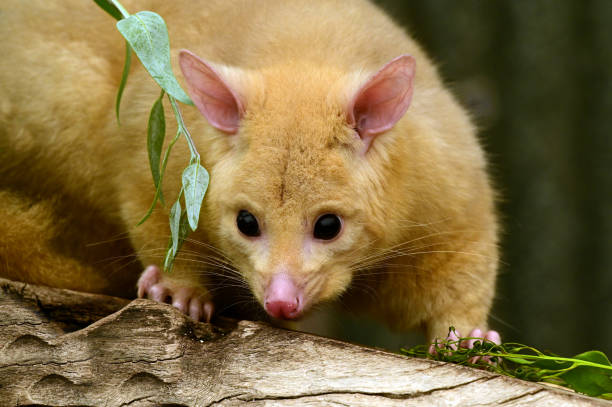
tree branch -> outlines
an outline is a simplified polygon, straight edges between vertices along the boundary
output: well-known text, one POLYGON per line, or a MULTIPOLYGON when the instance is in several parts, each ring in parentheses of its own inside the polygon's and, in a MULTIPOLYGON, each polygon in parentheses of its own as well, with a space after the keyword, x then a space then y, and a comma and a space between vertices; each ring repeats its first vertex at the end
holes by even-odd
POLYGON ((585 397, 565 390, 518 380, 470 368, 426 360, 416 359, 307 334, 279 329, 261 322, 220 320, 214 325, 194 322, 170 306, 147 300, 128 301, 110 297, 30 285, 0 279, 0 400, 7 405, 37 404, 42 405, 142 406, 166 404, 196 406, 240 406, 245 405, 288 406, 311 405, 384 406, 475 405, 536 405, 611 406, 607 401, 585 397))

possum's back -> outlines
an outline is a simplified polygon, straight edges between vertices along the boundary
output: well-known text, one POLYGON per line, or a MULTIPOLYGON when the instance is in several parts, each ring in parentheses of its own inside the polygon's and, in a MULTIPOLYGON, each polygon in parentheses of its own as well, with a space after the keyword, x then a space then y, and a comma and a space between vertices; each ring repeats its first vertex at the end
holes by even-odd
MULTIPOLYGON (((112 156, 116 123, 113 119, 113 110, 124 57, 124 41, 115 28, 115 21, 92 1, 66 0, 60 2, 5 0, 0 4, 0 36, 6 39, 0 46, 0 90, 3 96, 0 102, 0 154, 10 152, 12 162, 24 161, 39 154, 54 156, 56 162, 66 161, 74 165, 92 166, 91 155, 112 156), (102 139, 91 133, 93 129, 106 134, 102 139), (78 146, 78 150, 65 150, 67 144, 78 146), (6 141, 19 135, 18 140, 6 141)), ((240 0, 173 0, 126 0, 122 3, 131 12, 154 10, 167 21, 174 58, 179 49, 186 47, 208 61, 254 69, 280 64, 284 61, 305 60, 315 64, 337 67, 344 71, 375 70, 396 56, 406 53, 413 55, 418 62, 415 92, 440 85, 434 69, 415 43, 382 12, 366 0, 270 0, 262 1, 240 0)), ((103 174, 107 165, 103 162, 92 173, 103 174)), ((139 83, 132 72, 127 88, 139 83)), ((174 59, 175 74, 181 78, 174 59)), ((140 69, 136 61, 132 69, 140 69)), ((0 166, 0 173, 8 174, 0 166)))
POLYGON ((74 121, 74 113, 87 111, 89 117, 92 112, 91 106, 100 106, 106 95, 115 93, 118 80, 115 74, 120 75, 123 43, 114 26, 112 19, 105 17, 103 12, 93 2, 77 1, 47 2, 35 0, 26 2, 6 0, 0 4, 0 34, 4 40, 0 46, 0 86, 5 100, 1 113, 4 121, 10 113, 12 121, 15 115, 34 113, 43 123, 60 122, 67 116, 74 121))
POLYGON ((220 0, 203 2, 201 12, 191 12, 187 8, 175 7, 175 3, 154 0, 159 4, 151 5, 159 10, 169 23, 173 47, 187 47, 206 59, 231 65, 249 68, 259 68, 273 65, 288 60, 310 60, 317 63, 342 67, 348 70, 364 68, 375 69, 402 53, 412 54, 420 60, 423 56, 417 45, 407 37, 401 29, 391 22, 390 18, 370 2, 362 0, 274 0, 260 1, 242 0, 234 1, 220 0))
MULTIPOLYGON (((272 0, 262 1, 240 0, 209 0, 205 1, 185 0, 127 0, 122 3, 130 12, 153 10, 167 21, 174 56, 179 48, 187 48, 209 61, 248 68, 259 68, 274 65, 286 60, 309 60, 315 63, 340 67, 345 70, 376 69, 391 59, 403 53, 412 54, 419 62, 419 78, 429 77, 429 64, 422 63, 426 58, 417 46, 375 6, 363 0, 272 0)), ((0 60, 0 86, 7 100, 27 100, 29 113, 41 114, 38 106, 45 106, 50 116, 41 118, 46 123, 65 119, 74 120, 74 111, 84 111, 83 106, 88 106, 87 118, 96 110, 101 115, 109 109, 119 81, 124 55, 122 39, 115 28, 115 21, 91 1, 65 0, 60 2, 5 0, 0 7, 0 35, 7 40, 0 45, 2 56, 0 60), (56 105, 56 109, 49 112, 47 107, 56 105)), ((11 107, 4 106, 0 114, 5 118, 11 107)))
POLYGON ((105 127, 113 125, 116 130, 117 122, 108 120, 112 115, 115 97, 122 67, 124 41, 114 27, 113 20, 92 2, 82 1, 63 1, 59 2, 7 0, 0 2, 0 36, 4 39, 0 44, 0 150, 0 188, 20 191, 38 196, 64 196, 97 202, 100 207, 111 204, 108 182, 98 182, 107 177, 110 170, 105 159, 113 154, 115 146, 102 136, 105 127), (100 196, 109 198, 98 201, 100 196))

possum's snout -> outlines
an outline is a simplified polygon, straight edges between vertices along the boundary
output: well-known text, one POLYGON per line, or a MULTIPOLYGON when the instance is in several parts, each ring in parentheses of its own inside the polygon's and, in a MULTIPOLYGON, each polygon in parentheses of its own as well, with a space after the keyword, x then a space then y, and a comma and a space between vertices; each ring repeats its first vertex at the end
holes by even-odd
POLYGON ((265 290, 264 307, 267 313, 274 318, 291 320, 299 318, 302 314, 304 310, 304 296, 303 289, 297 286, 294 280, 289 274, 281 272, 274 275, 270 280, 265 290))

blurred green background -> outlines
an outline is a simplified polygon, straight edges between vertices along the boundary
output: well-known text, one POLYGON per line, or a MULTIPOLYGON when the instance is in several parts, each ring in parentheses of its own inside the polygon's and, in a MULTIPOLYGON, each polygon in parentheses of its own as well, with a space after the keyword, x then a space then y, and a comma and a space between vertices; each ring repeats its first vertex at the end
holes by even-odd
MULTIPOLYGON (((573 355, 589 349, 598 349, 612 355, 612 0, 427 0, 411 1, 377 0, 379 4, 417 40, 437 63, 443 77, 461 101, 472 113, 481 130, 480 137, 488 154, 494 182, 502 197, 499 208, 504 228, 502 239, 503 262, 500 272, 497 295, 490 322, 492 327, 501 331, 504 341, 517 341, 565 355, 573 355)), ((336 336, 391 349, 420 342, 422 337, 411 335, 393 335, 374 326, 363 326, 362 320, 337 316, 332 322, 336 336)))

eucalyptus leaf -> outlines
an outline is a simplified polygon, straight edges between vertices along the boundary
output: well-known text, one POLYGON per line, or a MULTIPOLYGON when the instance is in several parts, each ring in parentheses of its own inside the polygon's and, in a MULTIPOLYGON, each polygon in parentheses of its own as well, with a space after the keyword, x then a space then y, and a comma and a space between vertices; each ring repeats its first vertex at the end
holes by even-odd
POLYGON ((175 257, 175 253, 173 253, 172 248, 173 243, 172 239, 170 239, 166 253, 164 261, 164 271, 169 272, 172 270, 173 264, 175 257))
MULTIPOLYGON (((120 124, 120 105, 122 96, 130 69, 132 52, 128 42, 126 40, 126 47, 125 60, 121 78, 116 99, 115 107, 117 120, 120 124)), ((94 0, 96 4, 110 15, 117 20, 123 19, 122 11, 117 6, 118 3, 107 0, 94 0)), ((127 13, 123 8, 123 12, 127 13)))
POLYGON ((126 18, 130 16, 130 15, 120 2, 117 0, 110 0, 121 13, 125 19, 126 18))
POLYGON ((160 163, 166 128, 164 111, 162 101, 164 94, 163 90, 161 94, 153 106, 150 113, 147 130, 147 145, 150 167, 156 189, 160 190, 158 195, 161 202, 164 202, 161 190, 160 173, 160 163))
POLYGON ((182 174, 182 181, 185 194, 185 202, 189 224, 192 230, 196 230, 198 223, 201 205, 209 183, 209 175, 205 168, 201 166, 197 161, 187 167, 182 174))
POLYGON ((110 15, 117 20, 121 20, 123 18, 122 14, 118 8, 111 2, 107 0, 93 0, 96 4, 110 15))
MULTIPOLYGON (((178 223, 178 232, 176 236, 170 238, 170 240, 168 248, 164 262, 164 270, 168 272, 172 270, 175 258, 189 233, 189 225, 187 219, 186 213, 184 209, 180 215, 180 219, 178 223)), ((171 222, 171 228, 173 227, 171 222)), ((176 218, 173 220, 176 221, 176 218)))
POLYGON ((126 85, 131 65, 132 50, 128 42, 126 40, 126 49, 125 60, 121 78, 116 99, 115 110, 116 108, 116 115, 118 123, 120 123, 120 118, 119 120, 120 112, 120 105, 123 92, 126 85))
POLYGON ((130 44, 136 53, 143 65, 158 84, 163 89, 172 96, 183 103, 193 105, 192 101, 180 86, 173 73, 170 61, 170 50, 168 33, 165 22, 158 14, 148 11, 141 11, 117 22, 117 28, 130 44))
POLYGON ((172 207, 170 213, 169 221, 170 225, 171 237, 172 244, 171 245, 171 252, 174 258, 178 250, 179 242, 180 219, 181 219, 182 210, 179 197, 172 207))
MULTIPOLYGON (((160 184, 162 183, 168 159, 172 148, 179 138, 181 133, 178 132, 168 146, 164 154, 164 157, 162 161, 160 175, 160 184)), ((138 226, 145 222, 151 215, 160 196, 161 192, 161 188, 157 188, 154 197, 153 201, 147 212, 141 220, 137 223, 137 227, 138 226)))

